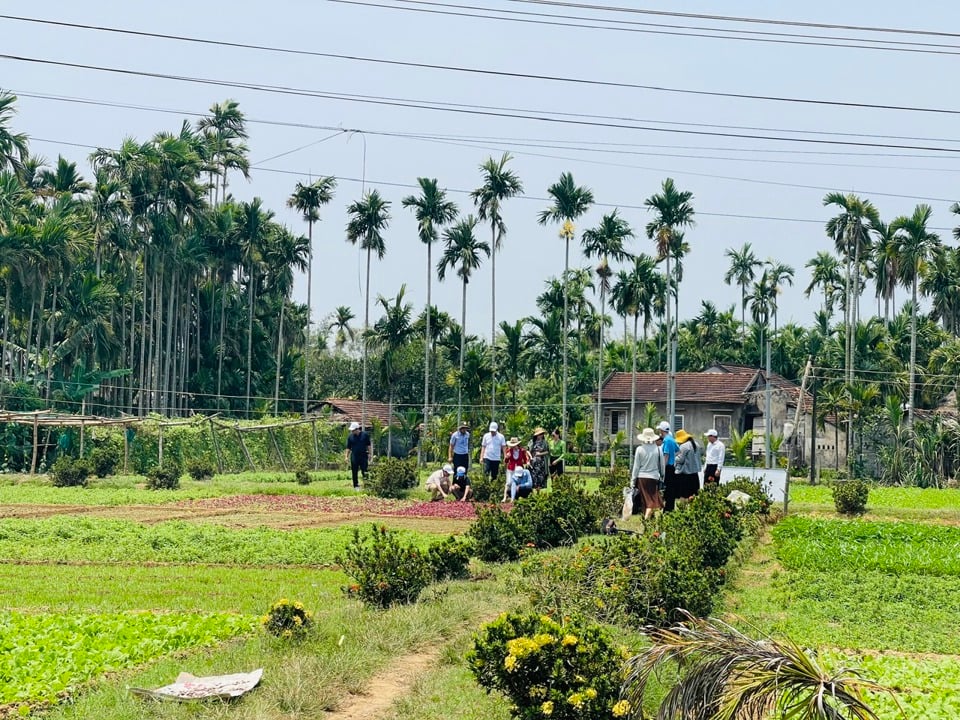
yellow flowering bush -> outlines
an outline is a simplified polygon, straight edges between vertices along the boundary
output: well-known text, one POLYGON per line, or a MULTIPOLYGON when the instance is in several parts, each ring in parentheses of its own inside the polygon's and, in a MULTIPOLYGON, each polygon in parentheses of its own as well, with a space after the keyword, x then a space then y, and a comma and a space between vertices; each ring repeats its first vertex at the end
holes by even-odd
POLYGON ((282 598, 273 604, 261 619, 261 623, 268 632, 277 637, 284 639, 298 639, 304 636, 312 624, 312 613, 306 609, 301 602, 282 598))
POLYGON ((598 720, 624 716, 629 713, 629 706, 619 699, 624 657, 622 649, 614 644, 603 628, 576 618, 559 621, 545 615, 512 613, 503 615, 481 628, 474 638, 474 646, 468 655, 469 666, 480 684, 490 692, 495 690, 504 694, 512 703, 512 715, 523 720, 598 720))

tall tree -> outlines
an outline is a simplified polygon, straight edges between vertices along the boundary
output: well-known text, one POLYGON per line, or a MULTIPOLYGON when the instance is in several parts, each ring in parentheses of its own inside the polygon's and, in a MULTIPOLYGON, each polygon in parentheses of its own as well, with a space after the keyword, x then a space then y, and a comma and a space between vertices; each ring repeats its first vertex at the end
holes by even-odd
MULTIPOLYGON (((615 210, 611 213, 604 215, 597 227, 585 231, 582 236, 582 243, 585 255, 589 258, 595 258, 599 260, 596 270, 600 288, 600 316, 604 318, 606 307, 606 295, 610 288, 610 279, 613 273, 609 265, 609 260, 622 261, 629 257, 624 245, 627 240, 633 238, 634 234, 629 224, 615 210)), ((600 444, 602 419, 601 400, 602 391, 604 343, 603 338, 603 326, 601 322, 599 342, 597 384, 597 416, 598 440, 595 449, 595 464, 598 471, 600 460, 600 444)))
POLYGON ((482 185, 470 194, 476 206, 479 220, 489 222, 491 227, 491 275, 492 279, 491 300, 491 342, 490 346, 492 377, 491 408, 492 420, 496 409, 497 364, 496 359, 496 253, 499 251, 506 228, 501 212, 503 201, 523 193, 523 186, 518 176, 506 167, 508 162, 512 159, 509 153, 504 153, 499 161, 489 158, 481 165, 482 185))
POLYGON ((342 351, 348 341, 353 341, 356 333, 350 323, 355 317, 353 310, 348 306, 338 306, 333 312, 327 324, 329 330, 334 331, 334 347, 337 352, 342 351))
POLYGON ((10 122, 15 112, 16 96, 4 91, 0 91, 0 170, 9 169, 18 174, 22 171, 23 163, 29 158, 28 139, 25 134, 12 132, 10 128, 10 122))
POLYGON ((871 226, 876 238, 871 253, 871 266, 878 304, 878 316, 880 312, 880 301, 883 301, 883 317, 885 322, 889 322, 891 306, 895 298, 895 291, 899 276, 899 260, 894 228, 888 223, 878 222, 871 226))
MULTIPOLYGON (((563 172, 558 181, 550 186, 547 191, 553 203, 538 215, 538 221, 542 226, 550 222, 561 223, 560 237, 565 241, 565 253, 564 272, 562 277, 564 302, 563 319, 563 338, 569 338, 569 254, 570 242, 575 236, 575 222, 588 211, 594 201, 593 191, 584 186, 577 186, 571 173, 563 172)), ((562 430, 564 442, 567 442, 568 353, 568 342, 563 342, 562 413, 562 430)))
POLYGON ((265 210, 259 197, 250 202, 241 203, 238 209, 238 234, 243 250, 243 258, 246 271, 247 293, 248 297, 247 318, 248 325, 247 336, 246 387, 245 397, 247 418, 251 414, 251 391, 253 371, 253 335, 255 308, 254 300, 256 293, 258 269, 262 262, 271 231, 272 211, 265 210))
POLYGON ((891 224, 897 243, 901 281, 911 287, 911 311, 908 409, 908 425, 912 427, 916 389, 916 368, 917 334, 916 324, 918 283, 923 268, 939 246, 939 236, 927 230, 932 211, 931 207, 925 204, 918 204, 911 216, 902 216, 895 219, 891 224))
POLYGON ((249 161, 247 157, 248 148, 244 141, 248 138, 245 115, 240 109, 237 101, 229 99, 221 103, 216 103, 209 108, 211 115, 201 118, 197 125, 203 136, 210 180, 210 204, 215 206, 227 201, 228 174, 230 170, 238 170, 245 178, 249 179, 249 161))
POLYGON ((742 314, 741 321, 744 332, 746 325, 745 319, 746 299, 747 289, 754 280, 756 275, 756 269, 764 265, 754 254, 750 242, 745 242, 739 251, 732 248, 726 249, 724 254, 730 261, 730 265, 724 277, 724 281, 728 286, 735 282, 741 290, 741 310, 742 314))
POLYGON ((303 415, 308 413, 309 383, 309 357, 311 345, 311 324, 313 300, 312 289, 313 247, 313 226, 320 218, 320 208, 332 201, 336 185, 336 178, 327 176, 305 185, 299 181, 296 185, 293 193, 287 200, 287 206, 295 209, 300 212, 308 227, 307 284, 307 301, 306 326, 304 332, 304 347, 305 351, 304 364, 303 415))
POLYGON ((379 370, 380 378, 388 392, 388 414, 387 437, 388 457, 392 452, 392 429, 394 422, 393 404, 394 400, 394 387, 398 379, 397 361, 400 353, 410 340, 415 331, 411 321, 413 305, 405 301, 406 286, 402 285, 396 297, 389 299, 379 295, 377 302, 385 312, 369 332, 374 347, 380 351, 380 363, 379 370))
POLYGON ((828 317, 832 315, 836 295, 842 288, 843 279, 839 269, 839 262, 834 254, 824 251, 818 251, 815 257, 811 259, 806 263, 805 267, 811 270, 811 280, 804 292, 805 297, 809 297, 819 286, 823 294, 823 311, 828 317))
MULTIPOLYGON (((418 181, 421 191, 419 196, 409 195, 402 200, 403 207, 413 209, 418 225, 418 234, 422 243, 426 245, 427 258, 426 269, 426 285, 427 291, 425 313, 424 344, 424 385, 423 426, 425 430, 430 428, 429 415, 430 386, 431 313, 432 305, 431 294, 433 269, 432 254, 432 245, 438 238, 438 234, 441 229, 456 219, 458 210, 455 203, 447 199, 446 190, 440 189, 436 179, 420 177, 418 181)), ((422 461, 422 450, 426 432, 422 433, 418 453, 422 461)))
POLYGON ((390 222, 389 201, 384 200, 378 191, 374 189, 366 193, 361 200, 353 203, 348 207, 349 221, 347 227, 347 240, 354 245, 358 244, 366 253, 365 309, 363 333, 363 351, 361 425, 366 423, 367 379, 368 350, 367 343, 370 328, 369 319, 369 303, 371 257, 374 252, 379 260, 384 257, 386 249, 383 234, 390 222))
MULTIPOLYGON (((692 204, 693 192, 678 190, 672 178, 667 178, 662 183, 661 192, 651 196, 644 201, 645 208, 654 213, 654 218, 645 226, 648 239, 655 240, 658 260, 666 260, 666 272, 668 291, 672 283, 670 260, 675 254, 675 248, 678 242, 682 243, 682 228, 693 226, 695 212, 692 204)), ((669 299, 666 304, 666 313, 668 365, 668 395, 667 406, 668 422, 673 426, 675 411, 675 384, 676 362, 674 349, 676 341, 675 331, 671 320, 669 299)))
POLYGON ((444 232, 444 250, 438 265, 438 278, 444 280, 449 269, 454 269, 462 284, 461 326, 458 385, 458 423, 463 420, 463 384, 466 332, 467 286, 474 271, 478 269, 482 260, 481 255, 491 256, 490 245, 477 239, 475 233, 477 219, 469 215, 444 232))

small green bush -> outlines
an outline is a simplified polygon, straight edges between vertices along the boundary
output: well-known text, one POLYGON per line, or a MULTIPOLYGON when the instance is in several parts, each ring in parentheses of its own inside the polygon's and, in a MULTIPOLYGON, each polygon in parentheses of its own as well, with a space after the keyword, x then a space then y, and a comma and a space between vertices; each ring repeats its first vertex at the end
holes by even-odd
POLYGON ((471 488, 471 499, 477 502, 497 502, 501 499, 504 489, 504 480, 502 476, 492 479, 482 471, 482 465, 477 465, 475 471, 470 474, 471 488))
POLYGON ((376 496, 386 498, 400 498, 406 495, 407 491, 417 486, 417 474, 415 462, 402 460, 397 458, 385 457, 378 460, 371 467, 365 487, 376 496))
POLYGON ((93 473, 99 478, 104 478, 114 474, 120 462, 120 451, 113 445, 106 444, 94 448, 89 454, 88 460, 93 473))
POLYGON ((750 496, 751 500, 743 506, 738 506, 739 511, 761 515, 769 515, 772 504, 764 487, 749 476, 736 476, 729 482, 724 483, 719 490, 725 497, 735 490, 742 492, 750 496))
POLYGON ((451 536, 443 540, 433 543, 427 550, 427 561, 432 571, 433 581, 438 582, 449 579, 461 579, 469 576, 468 566, 472 548, 470 544, 453 536, 451 536))
POLYGON ((734 506, 716 491, 707 490, 698 494, 682 507, 663 516, 659 528, 670 546, 680 548, 699 560, 704 566, 719 569, 725 565, 742 536, 742 528, 734 506))
POLYGON ((378 608, 385 608, 395 605, 415 602, 422 591, 434 579, 434 571, 426 555, 413 545, 402 543, 396 533, 381 525, 372 525, 368 536, 362 537, 359 528, 354 529, 353 538, 337 561, 345 573, 355 581, 347 588, 348 592, 357 596, 365 603, 378 608))
POLYGON ((572 545, 582 536, 595 531, 601 521, 597 513, 601 506, 594 497, 589 496, 581 490, 569 488, 560 488, 548 493, 539 493, 519 501, 509 516, 518 528, 518 535, 524 545, 531 544, 539 548, 549 548, 572 545))
POLYGON ((835 483, 832 491, 835 508, 838 513, 849 515, 855 515, 864 513, 867 505, 869 490, 869 485, 862 480, 848 480, 835 483))
POLYGON ((211 479, 214 475, 214 466, 209 462, 202 459, 190 461, 187 465, 187 472, 194 481, 203 481, 211 479))
POLYGON ((475 555, 482 560, 490 562, 508 562, 518 559, 524 542, 516 523, 501 507, 495 505, 488 507, 480 506, 477 510, 477 518, 471 525, 467 532, 468 537, 473 541, 475 555))
POLYGON ((602 517, 619 516, 623 503, 623 489, 631 486, 630 469, 626 467, 619 467, 599 473, 599 488, 596 493, 595 503, 602 517))
POLYGON ((619 696, 626 650, 615 646, 607 632, 599 626, 575 619, 560 623, 545 615, 502 614, 498 619, 484 626, 474 638, 474 647, 467 655, 468 666, 482 687, 503 693, 511 703, 511 716, 523 720, 606 720, 630 714, 631 706, 619 696))
POLYGON ((303 603, 296 601, 292 602, 284 598, 271 605, 267 614, 262 617, 261 624, 271 634, 282 639, 300 639, 305 636, 312 625, 312 613, 304 608, 303 603))
POLYGON ((169 463, 163 467, 155 467, 147 473, 147 477, 146 488, 152 490, 175 490, 180 488, 180 479, 183 473, 181 467, 177 464, 173 463, 169 463))
POLYGON ((54 487, 86 487, 91 470, 89 463, 82 459, 74 459, 67 456, 60 456, 51 468, 50 474, 54 487))
POLYGON ((308 485, 312 482, 312 477, 309 471, 301 468, 296 471, 295 475, 295 479, 298 485, 308 485))

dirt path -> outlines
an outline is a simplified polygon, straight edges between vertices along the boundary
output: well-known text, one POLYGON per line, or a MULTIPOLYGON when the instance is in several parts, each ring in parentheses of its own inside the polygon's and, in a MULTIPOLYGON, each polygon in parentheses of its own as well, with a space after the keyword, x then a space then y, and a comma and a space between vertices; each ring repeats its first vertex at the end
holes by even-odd
POLYGON ((436 646, 421 652, 408 654, 396 658, 384 671, 373 677, 362 695, 351 695, 347 703, 336 711, 325 714, 328 720, 374 720, 385 715, 395 701, 408 693, 419 676, 435 665, 439 658, 440 648, 436 646))

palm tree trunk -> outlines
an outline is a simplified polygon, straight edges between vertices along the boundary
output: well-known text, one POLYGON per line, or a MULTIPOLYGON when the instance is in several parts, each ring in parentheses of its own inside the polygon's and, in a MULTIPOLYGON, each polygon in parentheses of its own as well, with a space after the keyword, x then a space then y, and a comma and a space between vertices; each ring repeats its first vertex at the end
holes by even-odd
POLYGON ((277 338, 276 361, 275 386, 274 393, 274 416, 278 415, 279 407, 279 394, 281 361, 281 356, 283 344, 283 328, 285 308, 285 300, 281 298, 281 308, 277 338))
POLYGON ((420 435, 420 441, 418 445, 418 466, 422 466, 424 459, 424 445, 429 427, 430 349, 431 292, 432 278, 432 243, 427 242, 427 251, 426 286, 427 289, 424 346, 424 393, 423 416, 423 429, 420 435))
POLYGON ((217 397, 218 409, 220 409, 220 403, 222 395, 222 377, 223 363, 225 351, 224 344, 225 309, 227 290, 227 283, 222 283, 220 287, 220 293, 221 297, 220 310, 219 335, 218 348, 217 390, 217 397))
POLYGON ((48 331, 48 354, 46 374, 46 379, 45 400, 49 402, 51 389, 53 350, 55 335, 55 321, 57 306, 57 302, 59 283, 53 283, 53 289, 48 331))
POLYGON ((387 445, 386 454, 387 458, 392 457, 392 435, 393 413, 393 397, 392 384, 390 385, 391 389, 388 393, 388 412, 387 435, 387 445))
POLYGON ((246 388, 246 417, 250 418, 251 383, 252 377, 252 344, 253 318, 255 274, 252 259, 248 268, 248 328, 247 359, 246 388))
POLYGON ((491 371, 492 375, 491 384, 491 422, 496 418, 496 397, 497 375, 496 348, 496 268, 495 261, 497 250, 497 242, 496 226, 492 221, 491 226, 492 233, 491 256, 491 279, 492 283, 491 300, 491 344, 490 348, 491 356, 491 371))
POLYGON ((361 415, 361 427, 366 428, 366 414, 368 363, 369 302, 370 277, 371 261, 371 249, 367 248, 366 269, 365 300, 364 330, 363 335, 362 353, 363 357, 362 366, 362 392, 361 415))
MULTIPOLYGON (((12 313, 10 308, 12 297, 12 277, 7 276, 4 306, 3 339, 3 348, 0 354, 0 371, 2 371, 4 377, 0 377, 0 380, 5 379, 6 373, 6 359, 9 347, 8 342, 8 337, 10 320, 12 313)), ((0 386, 0 399, 3 399, 3 390, 0 386)))
MULTIPOLYGON (((595 448, 595 468, 599 473, 600 463, 600 446, 603 435, 602 388, 603 369, 604 341, 603 333, 604 327, 605 301, 605 285, 602 277, 600 280, 601 285, 600 289, 601 303, 599 330, 598 375, 597 410, 597 431, 596 436, 597 440, 595 448)), ((611 453, 614 451, 611 446, 611 453)))
POLYGON ((308 412, 309 384, 309 366, 311 343, 312 286, 313 243, 312 236, 313 220, 308 221, 308 242, 309 246, 307 270, 307 313, 304 352, 304 377, 303 400, 303 415, 306 416, 308 412))
POLYGON ((169 294, 167 306, 167 326, 166 330, 164 366, 162 370, 163 408, 165 414, 169 416, 173 401, 173 375, 172 371, 175 354, 173 350, 173 339, 177 324, 176 300, 179 293, 176 292, 178 283, 179 270, 175 268, 170 281, 169 294))
POLYGON ((467 282, 465 279, 462 284, 461 332, 460 354, 459 361, 458 394, 458 413, 457 420, 459 425, 463 418, 462 411, 462 390, 464 362, 466 331, 465 325, 466 311, 466 300, 467 282))
POLYGON ((563 297, 564 305, 563 328, 563 335, 561 339, 563 350, 562 395, 562 438, 566 443, 567 435, 567 425, 568 421, 567 408, 568 366, 568 339, 569 335, 568 290, 569 268, 569 248, 570 242, 569 233, 565 233, 565 259, 563 281, 563 297))
POLYGON ((913 273, 912 292, 911 317, 910 369, 908 405, 907 411, 908 417, 907 421, 912 433, 916 384, 916 327, 918 268, 915 267, 913 273))
POLYGON ((148 291, 147 254, 144 250, 142 261, 143 268, 142 307, 140 341, 138 415, 142 417, 145 409, 145 401, 147 377, 146 372, 147 323, 148 291))
POLYGON ((669 247, 666 256, 666 296, 665 301, 667 344, 667 401, 666 405, 667 421, 673 430, 675 410, 674 383, 674 370, 672 362, 673 328, 671 314, 671 304, 670 299, 671 287, 670 256, 669 247))

